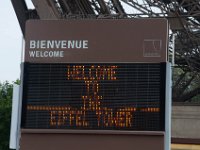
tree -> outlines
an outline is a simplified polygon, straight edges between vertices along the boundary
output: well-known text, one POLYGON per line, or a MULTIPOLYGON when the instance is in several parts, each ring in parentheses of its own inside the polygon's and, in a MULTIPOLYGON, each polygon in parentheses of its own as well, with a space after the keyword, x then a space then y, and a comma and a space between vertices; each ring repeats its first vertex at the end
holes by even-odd
POLYGON ((200 72, 198 71, 192 71, 188 69, 178 68, 180 67, 175 67, 173 70, 173 102, 199 102, 200 100, 200 72))
MULTIPOLYGON (((6 81, 7 82, 1 83, 0 84, 0 150, 9 150, 9 146, 10 128, 11 113, 12 103, 12 97, 13 85, 6 81)), ((13 83, 18 84, 19 84, 19 80, 18 80, 13 83)))

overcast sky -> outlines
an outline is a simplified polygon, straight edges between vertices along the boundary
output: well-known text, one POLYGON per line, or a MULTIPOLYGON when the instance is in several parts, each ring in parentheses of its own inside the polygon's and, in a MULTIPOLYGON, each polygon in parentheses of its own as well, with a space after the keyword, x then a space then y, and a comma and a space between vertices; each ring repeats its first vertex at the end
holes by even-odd
POLYGON ((0 20, 1 18, 0 25, 0 82, 3 82, 7 80, 11 82, 12 81, 14 81, 20 77, 20 66, 21 54, 22 36, 20 28, 14 11, 11 3, 10 0, 0 0, 0 20))
MULTIPOLYGON (((22 35, 20 27, 16 16, 10 0, 0 0, 0 20, 1 18, 0 25, 0 82, 8 81, 10 82, 15 81, 15 80, 20 78, 20 67, 21 59, 22 39, 22 35)), ((30 0, 28 0, 28 4, 30 4, 30 0)))

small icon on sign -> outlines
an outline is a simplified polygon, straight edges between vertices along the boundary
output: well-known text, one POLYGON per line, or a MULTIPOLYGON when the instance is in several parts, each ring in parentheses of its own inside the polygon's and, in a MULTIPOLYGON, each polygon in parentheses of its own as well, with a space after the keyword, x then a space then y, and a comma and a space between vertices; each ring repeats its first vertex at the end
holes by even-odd
POLYGON ((143 56, 146 57, 161 57, 161 56, 162 40, 158 39, 144 39, 143 44, 143 56))

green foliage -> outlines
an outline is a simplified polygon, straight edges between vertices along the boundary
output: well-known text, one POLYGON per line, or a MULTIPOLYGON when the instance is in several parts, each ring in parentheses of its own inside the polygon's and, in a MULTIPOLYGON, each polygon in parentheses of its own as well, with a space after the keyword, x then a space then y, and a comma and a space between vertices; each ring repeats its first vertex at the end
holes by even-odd
MULTIPOLYGON (((11 111, 12 103, 12 98, 13 84, 11 84, 8 82, 3 82, 5 83, 0 83, 0 150, 9 150, 9 146, 10 130, 11 111)), ((18 80, 13 83, 18 84, 19 84, 19 80, 18 80)))
POLYGON ((176 102, 189 102, 200 103, 200 72, 188 70, 188 69, 183 70, 182 68, 176 67, 174 68, 173 69, 173 101, 176 102))
POLYGON ((9 148, 9 141, 10 125, 11 109, 11 103, 10 101, 0 100, 0 149, 3 150, 8 150, 9 148))
POLYGON ((191 99, 191 102, 194 103, 200 103, 200 94, 197 95, 191 99))

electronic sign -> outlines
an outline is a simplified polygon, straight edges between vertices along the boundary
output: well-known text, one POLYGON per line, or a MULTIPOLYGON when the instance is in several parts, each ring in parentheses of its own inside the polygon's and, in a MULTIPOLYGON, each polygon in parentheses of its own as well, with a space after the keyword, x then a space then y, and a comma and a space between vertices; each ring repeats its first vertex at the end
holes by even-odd
POLYGON ((102 19, 96 20, 33 20, 27 21, 26 27, 25 48, 23 67, 22 90, 21 138, 20 147, 23 150, 41 150, 45 149, 52 150, 56 149, 65 150, 66 148, 76 150, 90 150, 94 149, 99 150, 103 149, 108 150, 113 149, 118 150, 125 149, 129 150, 133 149, 147 150, 145 149, 164 150, 169 149, 170 137, 169 126, 170 103, 168 96, 170 96, 168 80, 169 80, 169 67, 167 53, 168 22, 164 19, 110 19, 106 20, 102 19))
MULTIPOLYGON (((122 20, 116 20, 114 26, 112 21, 106 20, 100 20, 98 21, 74 21, 70 22, 64 21, 42 21, 31 21, 27 23, 26 44, 25 56, 24 73, 23 95, 22 128, 39 129, 76 129, 107 130, 124 130, 147 131, 164 131, 165 101, 165 91, 166 47, 165 34, 160 34, 162 30, 161 31, 152 27, 148 30, 140 28, 149 21, 140 20, 136 21, 122 20), (111 33, 116 32, 122 33, 118 38, 111 33), (144 35, 141 36, 136 33, 141 31, 144 35), (119 30, 125 24, 127 28, 119 30), (134 26, 139 30, 130 30, 134 26), (68 31, 61 30, 64 26, 68 31), (128 37, 122 41, 122 36, 128 37), (73 27, 77 29, 72 32, 73 27), (101 28, 106 26, 111 28, 101 28), (49 28, 53 29, 49 33, 49 28), (153 36, 151 32, 155 32, 153 36), (46 25, 46 28, 42 27, 46 25)), ((152 22, 166 26, 166 20, 158 20, 152 22)), ((165 33, 167 33, 166 28, 163 28, 165 33)))
POLYGON ((158 131, 164 130, 164 106, 165 97, 163 93, 165 89, 165 82, 164 78, 165 72, 165 63, 157 63, 147 64, 143 63, 137 64, 133 63, 125 64, 113 64, 97 63, 87 64, 83 63, 79 64, 68 64, 64 63, 60 64, 39 64, 25 63, 24 101, 25 99, 23 115, 24 114, 22 127, 27 128, 34 128, 47 129, 51 128, 60 129, 97 129, 104 130, 108 129, 117 130, 141 130, 158 131))

